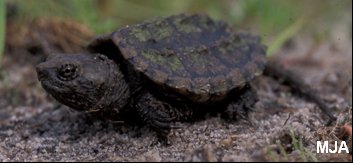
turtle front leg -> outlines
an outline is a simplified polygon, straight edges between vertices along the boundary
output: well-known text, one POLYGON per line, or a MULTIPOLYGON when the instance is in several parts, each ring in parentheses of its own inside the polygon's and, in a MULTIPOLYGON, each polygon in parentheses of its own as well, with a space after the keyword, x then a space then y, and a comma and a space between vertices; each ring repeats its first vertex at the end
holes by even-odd
POLYGON ((243 120, 247 120, 247 118, 249 111, 253 110, 254 105, 255 105, 258 100, 258 98, 257 93, 251 88, 249 88, 242 91, 239 96, 229 103, 226 109, 223 113, 222 116, 224 119, 232 121, 241 119, 243 120))
POLYGON ((135 107, 137 112, 144 122, 152 128, 156 132, 158 136, 163 142, 168 144, 168 137, 170 130, 175 128, 179 128, 178 126, 174 125, 174 121, 175 122, 188 119, 192 114, 192 110, 185 106, 186 107, 173 106, 166 102, 159 100, 150 93, 144 93, 139 97, 135 103, 135 107))

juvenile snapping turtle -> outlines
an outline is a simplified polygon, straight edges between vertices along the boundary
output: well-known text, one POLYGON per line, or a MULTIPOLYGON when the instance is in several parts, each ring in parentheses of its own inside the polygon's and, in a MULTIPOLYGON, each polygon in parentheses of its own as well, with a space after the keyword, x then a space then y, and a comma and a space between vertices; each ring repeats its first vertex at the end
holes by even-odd
POLYGON ((264 72, 266 61, 266 47, 260 43, 259 37, 242 32, 237 32, 223 21, 215 21, 205 15, 198 14, 190 15, 181 14, 162 18, 158 18, 146 21, 140 24, 125 27, 106 35, 98 37, 89 44, 88 48, 89 52, 80 54, 53 54, 44 62, 37 66, 38 77, 44 89, 60 102, 74 109, 84 111, 99 113, 114 119, 128 120, 135 116, 150 126, 160 134, 165 136, 173 126, 173 122, 188 120, 207 112, 214 111, 221 113, 227 118, 234 119, 245 116, 258 100, 256 93, 251 87, 249 83, 264 72))

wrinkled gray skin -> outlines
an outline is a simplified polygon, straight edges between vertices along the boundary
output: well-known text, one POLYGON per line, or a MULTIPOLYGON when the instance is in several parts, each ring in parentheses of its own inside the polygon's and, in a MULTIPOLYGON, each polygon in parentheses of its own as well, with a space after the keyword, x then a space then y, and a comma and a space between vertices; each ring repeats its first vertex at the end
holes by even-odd
POLYGON ((38 77, 41 82, 44 89, 48 92, 52 94, 55 99, 68 106, 77 110, 82 110, 87 111, 88 109, 93 111, 103 106, 123 107, 127 102, 129 95, 129 89, 123 79, 123 75, 118 71, 116 64, 103 55, 96 55, 88 54, 84 55, 80 54, 74 55, 56 54, 50 56, 47 61, 42 63, 37 66, 38 77))
POLYGON ((212 111, 222 112, 222 114, 226 119, 233 120, 245 117, 249 109, 256 103, 257 99, 256 93, 247 87, 237 91, 236 95, 231 98, 233 100, 225 100, 219 103, 212 105, 201 105, 188 102, 173 101, 170 99, 164 99, 147 89, 141 78, 136 77, 136 74, 123 74, 118 65, 114 61, 109 59, 103 54, 86 54, 58 54, 52 55, 44 62, 37 65, 36 69, 38 74, 38 78, 41 83, 43 88, 59 102, 76 110, 101 113, 107 113, 111 119, 124 121, 131 119, 137 119, 150 126, 165 140, 168 133, 174 127, 173 122, 191 120, 202 115, 207 112, 212 111), (142 80, 142 82, 129 82, 128 80, 142 80), (126 116, 136 116, 136 118, 126 116))

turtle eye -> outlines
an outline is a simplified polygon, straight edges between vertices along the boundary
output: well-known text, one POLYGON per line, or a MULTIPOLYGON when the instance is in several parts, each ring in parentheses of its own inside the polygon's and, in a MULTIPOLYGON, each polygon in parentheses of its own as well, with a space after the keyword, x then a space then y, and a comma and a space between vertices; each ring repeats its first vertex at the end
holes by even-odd
POLYGON ((98 60, 102 61, 105 61, 109 58, 105 55, 101 54, 97 55, 93 58, 96 60, 100 59, 98 60))
POLYGON ((59 70, 58 71, 58 76, 60 79, 65 81, 72 80, 78 76, 78 68, 74 65, 70 64, 66 64, 62 66, 61 66, 59 70))

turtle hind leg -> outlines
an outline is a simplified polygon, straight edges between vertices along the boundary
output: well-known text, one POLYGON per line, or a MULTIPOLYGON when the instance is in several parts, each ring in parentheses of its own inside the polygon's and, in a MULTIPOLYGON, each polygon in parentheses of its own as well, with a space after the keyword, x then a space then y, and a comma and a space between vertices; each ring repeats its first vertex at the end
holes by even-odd
POLYGON ((249 121, 248 120, 248 113, 253 110, 254 110, 254 106, 258 100, 258 97, 256 92, 251 88, 247 88, 240 93, 238 97, 232 99, 234 100, 230 102, 226 108, 226 110, 221 114, 222 118, 228 121, 243 120, 249 121))

